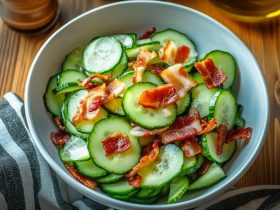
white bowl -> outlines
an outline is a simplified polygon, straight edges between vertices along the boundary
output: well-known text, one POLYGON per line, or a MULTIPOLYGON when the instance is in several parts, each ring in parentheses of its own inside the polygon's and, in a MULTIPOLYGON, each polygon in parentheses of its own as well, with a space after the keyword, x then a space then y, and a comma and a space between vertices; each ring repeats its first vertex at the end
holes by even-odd
POLYGON ((213 19, 195 10, 175 4, 155 1, 131 1, 112 4, 97 8, 83 14, 69 22, 53 34, 40 49, 33 62, 28 76, 25 95, 27 121, 32 136, 41 154, 49 164, 65 182, 89 198, 109 206, 121 209, 184 209, 196 206, 220 194, 231 187, 249 168, 257 156, 263 144, 266 130, 268 124, 269 108, 268 94, 262 73, 254 57, 241 40, 228 29, 213 19), (114 199, 97 190, 91 190, 78 182, 68 174, 59 158, 58 153, 50 140, 50 132, 56 129, 49 114, 44 107, 43 96, 49 78, 58 72, 65 55, 74 48, 85 44, 96 36, 129 32, 135 32, 142 33, 152 26, 156 26, 158 30, 170 27, 186 33, 196 44, 199 54, 205 53, 215 49, 225 50, 233 54, 237 61, 239 69, 239 85, 237 89, 238 102, 244 105, 244 115, 247 125, 253 128, 253 135, 249 143, 238 150, 235 156, 225 167, 227 177, 213 186, 206 189, 194 192, 189 192, 176 204, 167 204, 163 202, 152 205, 145 205, 130 203, 114 199))

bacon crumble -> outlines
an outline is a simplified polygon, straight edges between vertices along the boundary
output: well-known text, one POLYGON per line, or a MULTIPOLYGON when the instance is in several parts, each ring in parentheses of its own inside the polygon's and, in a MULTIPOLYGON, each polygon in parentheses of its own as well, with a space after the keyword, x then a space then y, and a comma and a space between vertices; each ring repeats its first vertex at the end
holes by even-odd
POLYGON ((130 177, 128 177, 128 181, 129 185, 136 187, 140 187, 142 182, 142 177, 140 175, 136 174, 130 177))
POLYGON ((128 136, 120 132, 116 132, 111 135, 105 138, 102 142, 104 150, 105 150, 106 156, 109 156, 116 153, 121 153, 127 151, 131 146, 131 144, 128 136))
POLYGON ((140 41, 142 39, 147 39, 151 37, 151 35, 155 33, 156 31, 156 27, 153 27, 149 29, 143 34, 139 37, 140 41))
POLYGON ((189 138, 183 141, 183 142, 181 146, 182 149, 186 157, 192 157, 202 152, 202 149, 197 140, 195 137, 190 137, 192 138, 189 138))
POLYGON ((250 139, 252 135, 253 129, 250 127, 246 127, 248 128, 237 128, 233 130, 230 130, 227 134, 226 138, 225 143, 229 143, 235 140, 242 140, 246 141, 250 139))
POLYGON ((62 146, 70 139, 70 135, 65 131, 67 130, 57 130, 59 131, 51 132, 51 136, 50 137, 53 144, 57 146, 62 146))
POLYGON ((225 143, 226 138, 228 130, 227 126, 222 124, 220 124, 217 129, 217 138, 216 153, 217 155, 221 155, 223 151, 223 147, 225 143))

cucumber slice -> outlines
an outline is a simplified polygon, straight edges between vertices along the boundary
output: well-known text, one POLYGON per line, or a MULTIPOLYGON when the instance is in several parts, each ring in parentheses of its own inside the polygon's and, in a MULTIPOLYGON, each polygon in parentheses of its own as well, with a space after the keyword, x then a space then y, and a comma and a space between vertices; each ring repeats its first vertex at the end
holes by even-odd
POLYGON ((196 159, 196 164, 192 167, 187 168, 186 166, 184 170, 184 165, 183 168, 181 175, 187 175, 197 172, 200 167, 201 167, 205 160, 204 156, 200 154, 199 153, 196 157, 195 155, 196 159))
POLYGON ((108 172, 99 167, 90 159, 85 161, 74 162, 74 165, 77 170, 82 174, 88 177, 93 178, 97 178, 105 176, 107 173, 108 172))
POLYGON ((63 122, 66 128, 67 132, 71 134, 79 137, 85 140, 87 140, 89 134, 83 133, 77 130, 73 124, 71 122, 66 115, 66 112, 68 104, 69 98, 72 96, 68 96, 66 100, 62 106, 61 110, 61 114, 63 122))
POLYGON ((153 204, 157 202, 158 200, 158 196, 153 196, 155 197, 151 197, 143 199, 132 197, 131 197, 127 200, 130 202, 142 204, 153 204))
POLYGON ((126 195, 138 189, 134 187, 129 184, 128 181, 124 180, 114 183, 110 184, 101 184, 100 187, 103 191, 109 194, 118 195, 126 195))
POLYGON ((100 37, 93 39, 86 47, 83 53, 83 59, 84 67, 87 71, 97 73, 104 73, 112 71, 120 62, 123 54, 123 50, 121 44, 116 38, 112 37, 100 37))
POLYGON ((140 158, 141 148, 138 142, 138 138, 135 137, 130 134, 132 127, 129 122, 125 119, 118 117, 107 118, 102 120, 95 124, 91 134, 90 134, 88 142, 88 146, 91 157, 95 163, 99 166, 112 173, 118 174, 122 174, 127 172, 131 170, 138 162, 140 158), (121 132, 129 137, 131 146, 127 151, 120 153, 115 154, 108 156, 106 156, 103 146, 102 141, 108 136, 115 132, 121 132))
POLYGON ((202 118, 208 116, 209 112, 210 101, 212 97, 217 91, 217 89, 216 88, 208 89, 206 85, 204 84, 202 84, 195 87, 191 90, 192 98, 192 100, 191 107, 196 109, 199 113, 202 118))
POLYGON ((227 90, 219 90, 221 91, 216 92, 211 99, 209 109, 209 118, 215 118, 218 122, 217 127, 221 124, 227 125, 228 129, 232 129, 234 125, 237 111, 237 104, 235 96, 229 91, 227 90))
POLYGON ((105 74, 111 74, 111 78, 112 80, 118 77, 127 69, 128 63, 128 59, 126 54, 123 50, 123 54, 120 62, 111 72, 105 74))
POLYGON ((208 59, 208 58, 212 59, 214 63, 217 68, 225 73, 227 77, 227 79, 223 84, 223 88, 227 88, 225 89, 231 88, 235 80, 237 70, 237 66, 234 58, 230 53, 223 51, 219 50, 215 50, 213 51, 212 51, 207 54, 206 55, 204 59, 208 59))
MULTIPOLYGON (((71 123, 74 116, 75 115, 80 104, 80 101, 84 99, 88 93, 88 91, 86 90, 80 90, 71 96, 69 100, 66 114, 68 117, 68 119, 71 123)), ((76 127, 78 131, 85 133, 90 133, 95 123, 102 119, 107 117, 108 114, 107 111, 102 108, 101 108, 99 113, 97 117, 93 120, 85 120, 74 126, 76 127)))
POLYGON ((60 94, 58 95, 54 94, 53 89, 57 87, 57 75, 55 75, 51 77, 47 85, 46 91, 43 97, 45 106, 47 110, 51 113, 56 116, 59 116, 62 105, 66 98, 65 94, 60 94))
POLYGON ((75 70, 65 70, 58 74, 57 79, 57 85, 58 87, 65 84, 72 83, 76 83, 76 85, 78 85, 78 81, 86 79, 87 77, 83 72, 75 70))
POLYGON ((184 162, 182 170, 180 174, 181 175, 183 176, 189 174, 190 170, 192 173, 193 169, 197 166, 198 159, 197 161, 197 156, 189 157, 184 156, 184 162))
POLYGON ((212 133, 208 133, 202 136, 202 143, 203 153, 208 159, 221 164, 227 161, 232 157, 236 150, 237 146, 236 140, 228 144, 224 144, 223 149, 223 151, 221 155, 217 155, 216 151, 217 145, 217 133, 215 132, 210 132, 212 133))
POLYGON ((244 127, 246 123, 245 119, 239 114, 237 114, 235 121, 235 127, 244 127))
POLYGON ((116 199, 127 201, 129 201, 129 198, 135 196, 139 191, 140 190, 136 189, 135 190, 125 195, 122 195, 110 194, 110 196, 116 199))
POLYGON ((156 196, 157 195, 162 191, 162 188, 158 188, 160 189, 142 189, 134 196, 135 198, 144 199, 156 196))
POLYGON ((191 98, 189 93, 187 93, 183 98, 179 98, 176 103, 177 107, 177 115, 181 115, 181 114, 185 113, 186 110, 189 106, 191 102, 191 98))
POLYGON ((153 109, 149 108, 145 108, 141 105, 138 102, 140 95, 146 90, 156 87, 156 85, 152 83, 146 82, 140 82, 133 85, 127 89, 123 98, 123 108, 125 112, 129 119, 138 125, 142 127, 147 129, 151 129, 162 128, 168 126, 173 123, 176 118, 176 105, 173 104, 168 106, 164 108, 153 109), (170 114, 169 116, 166 116, 165 110, 168 110, 170 114))
POLYGON ((141 187, 144 188, 153 188, 157 189, 162 187, 175 177, 177 175, 180 173, 184 162, 182 150, 174 144, 167 144, 169 145, 162 146, 158 155, 155 161, 149 165, 139 171, 138 173, 142 178, 142 183, 141 187))
POLYGON ((173 29, 168 29, 154 33, 151 37, 151 40, 154 41, 159 41, 163 47, 164 46, 168 40, 172 40, 178 48, 179 47, 183 45, 184 45, 190 48, 190 54, 188 60, 182 65, 188 65, 194 63, 197 57, 197 51, 195 46, 193 42, 189 39, 187 35, 184 34, 173 29))
POLYGON ((204 84, 205 83, 204 79, 200 73, 198 72, 194 72, 196 73, 190 74, 191 78, 195 80, 198 84, 204 84))
MULTIPOLYGON (((144 71, 142 79, 143 82, 150 82, 155 84, 159 86, 164 84, 163 80, 157 75, 148 70, 147 70, 145 71, 144 71)), ((127 88, 128 88, 134 84, 132 81, 132 80, 134 73, 133 71, 127 71, 129 72, 125 72, 119 79, 121 82, 125 83, 126 87, 127 88)))
POLYGON ((81 138, 75 136, 71 136, 69 140, 66 143, 60 150, 60 157, 63 162, 70 162, 87 160, 90 158, 86 142, 81 138))
POLYGON ((183 195, 184 195, 187 190, 189 186, 189 179, 186 177, 176 177, 171 181, 170 186, 170 190, 168 198, 168 203, 174 203, 181 199, 183 195))
POLYGON ((136 41, 136 45, 139 45, 137 46, 144 44, 146 44, 152 42, 151 39, 147 38, 148 39, 144 39, 138 40, 136 41))
POLYGON ((125 116, 125 114, 122 107, 122 99, 120 98, 115 98, 115 99, 111 101, 104 104, 103 103, 103 107, 109 111, 110 112, 117 115, 121 116, 125 116))
POLYGON ((107 175, 107 176, 96 179, 96 182, 101 184, 105 184, 114 183, 122 179, 123 177, 123 175, 117 174, 111 174, 107 175))
POLYGON ((129 59, 132 60, 136 59, 137 56, 140 52, 141 48, 145 47, 149 51, 158 51, 161 47, 160 42, 156 41, 152 41, 154 42, 144 43, 139 45, 128 49, 126 49, 126 53, 129 59))
POLYGON ((212 185, 213 185, 225 177, 225 174, 223 170, 220 166, 215 163, 213 163, 210 167, 206 173, 197 179, 192 183, 190 184, 189 189, 190 190, 196 190, 211 186, 212 185))
POLYGON ((130 48, 135 45, 136 39, 137 39, 137 35, 134 33, 128 33, 126 34, 115 35, 112 37, 114 37, 126 48, 130 48))
POLYGON ((85 89, 84 87, 80 86, 75 82, 73 82, 69 83, 63 84, 58 87, 57 86, 54 90, 53 88, 53 92, 57 95, 59 95, 65 93, 73 92, 78 90, 85 89))
POLYGON ((82 60, 83 49, 79 47, 75 49, 67 55, 62 65, 62 71, 71 69, 72 70, 83 71, 83 58, 82 60))

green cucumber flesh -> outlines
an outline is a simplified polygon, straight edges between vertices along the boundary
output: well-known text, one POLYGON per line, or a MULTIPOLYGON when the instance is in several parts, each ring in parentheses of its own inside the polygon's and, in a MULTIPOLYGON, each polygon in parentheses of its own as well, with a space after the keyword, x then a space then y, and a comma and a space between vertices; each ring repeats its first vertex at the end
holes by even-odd
POLYGON ((58 74, 57 81, 57 85, 58 87, 65 84, 72 83, 76 83, 78 86, 78 81, 86 79, 87 77, 83 72, 75 70, 65 70, 58 74))
POLYGON ((172 104, 164 108, 161 107, 157 109, 145 108, 141 105, 138 102, 140 95, 146 90, 152 89, 157 86, 153 83, 147 82, 139 82, 129 87, 125 93, 122 104, 125 112, 129 119, 141 127, 148 129, 153 129, 162 128, 168 126, 172 124, 176 118, 176 105, 172 104), (166 117, 166 111, 170 113, 166 117))
POLYGON ((180 200, 187 190, 189 186, 189 179, 186 177, 185 177, 179 176, 181 177, 176 177, 171 181, 170 185, 170 189, 168 199, 168 203, 174 203, 180 200))
POLYGON ((111 195, 126 195, 136 190, 137 188, 134 187, 129 184, 128 181, 122 180, 115 183, 107 184, 100 184, 100 188, 105 192, 111 195))
POLYGON ((103 105, 104 108, 110 112, 117 115, 121 116, 125 116, 125 114, 122 107, 122 98, 116 98, 111 101, 104 104, 103 105))
POLYGON ((60 157, 63 162, 71 162, 87 160, 90 158, 86 142, 81 138, 75 136, 71 136, 70 138, 60 150, 60 157))
POLYGON ((128 49, 126 49, 126 53, 129 59, 132 60, 136 59, 137 55, 140 53, 141 49, 141 48, 145 47, 148 51, 158 51, 160 48, 161 47, 160 42, 156 41, 152 41, 154 42, 144 43, 139 45, 128 49))
POLYGON ((236 150, 237 146, 237 145, 236 141, 231 142, 223 145, 223 151, 221 155, 219 155, 216 153, 217 149, 217 133, 215 132, 211 132, 202 136, 202 141, 203 155, 207 157, 208 159, 221 164, 227 161, 232 157, 236 150))
POLYGON ((136 42, 136 45, 140 45, 148 43, 152 42, 151 41, 151 39, 148 38, 146 39, 137 40, 136 42))
POLYGON ((117 174, 109 174, 103 177, 99 178, 96 179, 97 184, 98 183, 103 184, 107 184, 114 183, 122 179, 123 177, 123 175, 117 174))
POLYGON ((190 74, 190 77, 194 80, 199 84, 204 84, 205 83, 204 79, 200 73, 198 72, 194 72, 196 73, 190 74))
POLYGON ((137 198, 142 199, 153 197, 159 194, 162 190, 162 188, 158 188, 160 189, 142 189, 133 197, 137 198))
POLYGON ((208 170, 205 174, 201 176, 192 183, 190 184, 189 189, 190 190, 196 190, 211 186, 212 185, 213 185, 222 179, 226 176, 223 170, 218 164, 214 163, 212 163, 212 164, 208 170))
POLYGON ((66 83, 56 87, 56 88, 53 89, 53 93, 55 93, 57 95, 65 94, 66 93, 73 92, 78 90, 85 89, 85 87, 81 86, 79 86, 77 82, 69 82, 71 83, 66 83))
POLYGON ((72 70, 83 71, 83 58, 82 60, 83 49, 79 47, 75 49, 67 55, 62 65, 62 71, 68 70, 70 69, 72 70))
POLYGON ((177 108, 177 115, 181 115, 181 114, 185 113, 185 112, 190 105, 191 101, 191 98, 190 93, 187 93, 183 98, 179 98, 176 102, 177 108))
POLYGON ((188 157, 184 156, 184 162, 181 173, 179 174, 183 176, 184 175, 189 174, 189 172, 193 170, 196 167, 197 163, 198 159, 197 161, 197 156, 188 157))
POLYGON ((216 50, 212 51, 207 54, 206 55, 204 59, 212 59, 216 67, 227 75, 227 79, 223 84, 223 88, 227 88, 225 89, 231 88, 234 83, 236 75, 237 70, 237 66, 234 58, 230 53, 223 51, 219 50, 216 50))
POLYGON ((99 167, 90 159, 89 160, 83 161, 74 162, 74 165, 75 167, 81 174, 91 178, 95 178, 104 177, 107 173, 107 171, 99 167))
POLYGON ((63 94, 56 95, 53 91, 57 86, 57 75, 51 77, 47 85, 46 91, 43 97, 45 106, 49 112, 56 116, 59 116, 61 108, 66 98, 66 96, 67 95, 63 94))
POLYGON ((194 44, 188 36, 184 34, 173 29, 168 29, 154 33, 151 37, 151 40, 154 41, 159 41, 163 47, 164 46, 168 40, 172 40, 177 47, 184 46, 182 45, 189 47, 190 49, 190 53, 189 57, 185 63, 182 65, 189 65, 195 62, 195 61, 197 57, 197 52, 196 48, 194 44))
POLYGON ((138 173, 142 178, 142 183, 141 187, 144 188, 153 188, 157 189, 162 187, 170 181, 177 175, 180 173, 184 162, 182 150, 174 144, 167 144, 169 145, 162 146, 158 155, 155 161, 142 169, 138 171, 138 173))
POLYGON ((182 175, 187 175, 192 174, 198 171, 199 168, 201 167, 205 160, 204 156, 200 154, 199 153, 196 157, 195 155, 196 159, 196 163, 193 167, 185 168, 185 170, 182 170, 182 175))
POLYGON ((116 38, 112 37, 98 37, 91 41, 86 47, 83 53, 83 59, 84 67, 87 71, 97 73, 104 73, 112 71, 121 61, 121 60, 123 53, 123 49, 121 44, 116 38))
POLYGON ((126 48, 130 48, 135 45, 136 39, 137 39, 137 35, 134 33, 129 33, 125 34, 121 34, 112 36, 114 37, 126 48))
POLYGON ((102 120, 96 123, 93 128, 92 132, 89 137, 88 142, 88 146, 91 157, 95 163, 99 166, 112 173, 118 174, 122 174, 127 172, 131 170, 138 162, 140 158, 141 148, 138 142, 138 138, 135 137, 130 134, 132 127, 129 122, 125 119, 118 117, 111 117, 102 120), (131 147, 127 150, 123 152, 113 154, 107 157, 103 146, 102 141, 108 136, 113 134, 115 132, 120 132, 128 136, 130 141, 131 147))
POLYGON ((235 127, 244 127, 246 123, 245 119, 239 114, 237 114, 235 121, 235 127))

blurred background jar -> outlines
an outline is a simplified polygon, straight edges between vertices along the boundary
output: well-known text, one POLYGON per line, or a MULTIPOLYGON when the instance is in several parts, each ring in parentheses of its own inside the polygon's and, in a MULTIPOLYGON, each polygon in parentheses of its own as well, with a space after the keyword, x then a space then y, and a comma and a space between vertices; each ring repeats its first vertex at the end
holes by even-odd
POLYGON ((258 22, 267 20, 280 15, 280 0, 210 0, 211 4, 212 3, 224 13, 234 19, 247 22, 258 22))
POLYGON ((0 14, 3 21, 11 27, 18 30, 23 31, 34 31, 41 30, 49 26, 57 19, 59 11, 58 0, 0 0, 0 14))

